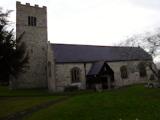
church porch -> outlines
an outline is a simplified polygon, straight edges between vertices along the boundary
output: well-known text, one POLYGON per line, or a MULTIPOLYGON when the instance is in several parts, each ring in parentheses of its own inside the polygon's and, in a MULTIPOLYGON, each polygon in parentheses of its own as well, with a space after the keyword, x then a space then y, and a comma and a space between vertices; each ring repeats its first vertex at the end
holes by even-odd
POLYGON ((112 69, 111 69, 107 63, 103 62, 97 62, 95 63, 94 63, 92 67, 87 76, 86 85, 87 89, 109 89, 114 88, 114 73, 112 69))

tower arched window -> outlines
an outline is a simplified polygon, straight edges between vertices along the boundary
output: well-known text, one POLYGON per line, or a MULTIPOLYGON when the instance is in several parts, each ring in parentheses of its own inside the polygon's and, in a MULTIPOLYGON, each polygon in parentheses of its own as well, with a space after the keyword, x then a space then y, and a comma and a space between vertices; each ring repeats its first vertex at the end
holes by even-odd
POLYGON ((142 62, 138 64, 139 73, 140 77, 145 77, 147 74, 145 64, 146 63, 142 62))
POLYGON ((121 74, 121 78, 125 79, 128 78, 128 74, 127 67, 125 66, 121 66, 120 69, 121 74))
POLYGON ((77 67, 75 67, 71 69, 71 77, 72 83, 80 82, 80 69, 77 67))

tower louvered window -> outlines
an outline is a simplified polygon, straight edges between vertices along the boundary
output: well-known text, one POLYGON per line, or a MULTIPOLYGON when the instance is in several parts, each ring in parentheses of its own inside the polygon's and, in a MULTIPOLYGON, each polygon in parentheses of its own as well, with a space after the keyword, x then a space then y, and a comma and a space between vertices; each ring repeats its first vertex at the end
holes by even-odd
POLYGON ((37 26, 37 18, 32 16, 28 16, 28 26, 37 26))

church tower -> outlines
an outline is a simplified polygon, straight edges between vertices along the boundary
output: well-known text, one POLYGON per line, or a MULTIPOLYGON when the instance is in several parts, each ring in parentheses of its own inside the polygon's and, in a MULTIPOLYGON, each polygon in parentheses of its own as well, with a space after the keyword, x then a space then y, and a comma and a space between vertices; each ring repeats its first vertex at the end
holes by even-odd
POLYGON ((47 9, 45 6, 41 7, 37 6, 39 5, 32 6, 28 3, 27 3, 24 5, 19 2, 16 2, 16 37, 20 36, 24 31, 25 33, 22 39, 26 44, 28 53, 29 53, 29 68, 26 72, 26 73, 20 75, 18 79, 16 80, 15 81, 16 88, 43 88, 47 87, 47 41, 48 43, 47 36, 47 9))

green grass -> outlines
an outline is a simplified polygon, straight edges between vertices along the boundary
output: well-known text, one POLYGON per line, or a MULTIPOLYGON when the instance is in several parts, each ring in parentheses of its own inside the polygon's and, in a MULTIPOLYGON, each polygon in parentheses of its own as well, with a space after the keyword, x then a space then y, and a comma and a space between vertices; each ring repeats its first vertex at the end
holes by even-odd
POLYGON ((4 117, 16 112, 22 111, 23 110, 34 106, 37 105, 44 103, 48 101, 60 98, 61 97, 48 96, 50 97, 15 97, 1 98, 0 101, 0 117, 4 117))
POLYGON ((45 96, 51 95, 48 91, 47 89, 28 89, 16 90, 12 90, 7 87, 1 86, 0 87, 0 97, 9 97, 22 96, 20 97, 25 96, 25 97, 28 96, 44 96, 47 95, 45 96))
POLYGON ((160 89, 152 89, 146 88, 142 85, 136 85, 132 86, 123 88, 115 90, 99 92, 88 91, 82 92, 62 93, 52 94, 47 91, 42 89, 24 90, 10 90, 5 87, 0 87, 0 118, 23 110, 52 100, 56 100, 61 98, 67 95, 75 95, 62 102, 57 103, 45 109, 40 110, 30 115, 25 117, 24 120, 53 120, 51 119, 58 120, 121 120, 119 119, 126 120, 136 120, 136 118, 139 120, 160 120, 160 89))
POLYGON ((61 98, 64 96, 58 95, 53 95, 46 90, 41 89, 35 90, 37 89, 31 90, 10 90, 6 87, 0 87, 0 118, 3 117, 7 116, 16 112, 23 111, 25 109, 27 109, 37 105, 42 104, 44 103, 52 100, 56 100, 61 98))
POLYGON ((53 120, 51 119, 58 120, 121 120, 119 119, 126 120, 159 120, 160 118, 160 89, 151 89, 145 88, 141 85, 136 85, 138 86, 133 86, 111 91, 106 91, 99 93, 97 92, 88 94, 82 94, 75 96, 71 97, 70 99, 60 103, 53 105, 48 108, 41 110, 25 118, 25 120, 53 120))

